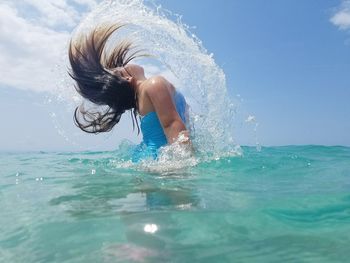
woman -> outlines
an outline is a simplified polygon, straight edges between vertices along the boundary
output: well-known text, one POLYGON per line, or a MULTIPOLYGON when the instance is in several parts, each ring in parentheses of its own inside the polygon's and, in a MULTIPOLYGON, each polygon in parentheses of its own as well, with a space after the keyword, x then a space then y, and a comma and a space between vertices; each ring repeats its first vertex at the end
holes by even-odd
POLYGON ((178 141, 181 143, 190 145, 189 133, 186 128, 187 104, 182 94, 177 91, 172 84, 163 77, 157 76, 146 78, 142 67, 128 62, 141 55, 139 51, 135 50, 131 43, 127 41, 123 41, 108 52, 105 47, 108 39, 121 25, 98 26, 85 36, 81 36, 75 40, 71 40, 69 47, 69 58, 71 66, 70 76, 76 81, 76 90, 86 99, 99 106, 96 111, 84 109, 83 105, 76 108, 74 115, 75 124, 83 131, 90 133, 108 132, 118 123, 123 113, 128 110, 132 113, 133 126, 134 128, 134 118, 139 129, 136 114, 140 115, 141 129, 143 136, 143 142, 137 150, 133 159, 135 162, 142 157, 141 151, 147 150, 156 159, 159 147, 178 141))

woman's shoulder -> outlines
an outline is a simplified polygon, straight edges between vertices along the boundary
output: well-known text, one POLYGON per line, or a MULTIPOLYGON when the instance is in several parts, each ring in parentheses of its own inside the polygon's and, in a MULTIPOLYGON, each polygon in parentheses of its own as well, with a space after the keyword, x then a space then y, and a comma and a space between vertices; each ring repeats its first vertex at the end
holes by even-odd
POLYGON ((143 89, 146 94, 150 95, 154 93, 172 92, 174 89, 171 83, 164 77, 159 75, 160 76, 155 76, 148 78, 144 85, 143 89))
POLYGON ((170 84, 166 78, 160 75, 156 75, 158 76, 153 76, 147 79, 147 81, 145 83, 145 87, 149 88, 156 87, 166 87, 170 84))

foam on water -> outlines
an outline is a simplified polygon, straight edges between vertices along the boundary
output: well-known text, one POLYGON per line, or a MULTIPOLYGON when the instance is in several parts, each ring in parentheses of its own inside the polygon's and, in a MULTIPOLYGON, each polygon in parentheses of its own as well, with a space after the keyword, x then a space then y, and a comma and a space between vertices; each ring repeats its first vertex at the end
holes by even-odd
MULTIPOLYGON (((173 14, 150 1, 136 0, 116 0, 112 1, 104 1, 86 17, 74 31, 73 35, 88 31, 102 23, 121 23, 126 25, 113 36, 107 47, 113 42, 126 38, 130 39, 140 48, 144 49, 152 58, 135 61, 144 66, 146 71, 164 75, 174 83, 177 89, 183 93, 191 107, 190 115, 192 140, 196 150, 203 156, 210 156, 210 158, 219 158, 220 156, 235 155, 240 152, 239 148, 234 139, 234 119, 237 106, 228 94, 224 72, 215 62, 213 54, 209 54, 203 46, 201 41, 190 31, 190 27, 181 21, 181 16, 173 14)), ((76 93, 68 93, 62 89, 73 85, 64 71, 65 79, 59 89, 59 95, 66 94, 72 105, 77 105, 80 101, 76 93)), ((174 145, 163 150, 158 162, 163 163, 171 156, 181 157, 181 151, 174 145)), ((179 160, 188 160, 187 156, 179 160)))

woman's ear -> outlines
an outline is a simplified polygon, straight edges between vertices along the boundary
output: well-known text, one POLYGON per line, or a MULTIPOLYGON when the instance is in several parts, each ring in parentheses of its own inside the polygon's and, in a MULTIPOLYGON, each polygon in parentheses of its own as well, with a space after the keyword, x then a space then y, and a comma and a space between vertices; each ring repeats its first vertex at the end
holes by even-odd
POLYGON ((126 80, 132 85, 136 84, 136 79, 133 77, 127 77, 126 80))
POLYGON ((130 84, 133 89, 135 89, 136 85, 136 79, 133 77, 127 77, 126 79, 129 84, 130 84))

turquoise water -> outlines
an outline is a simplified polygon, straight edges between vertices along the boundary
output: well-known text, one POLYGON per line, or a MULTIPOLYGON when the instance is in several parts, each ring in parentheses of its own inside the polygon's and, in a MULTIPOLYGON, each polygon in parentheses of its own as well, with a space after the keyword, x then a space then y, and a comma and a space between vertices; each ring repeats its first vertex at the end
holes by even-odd
POLYGON ((350 147, 298 146, 283 147, 263 147, 260 153, 253 148, 243 147, 243 156, 228 157, 210 161, 199 161, 198 165, 170 170, 163 169, 148 169, 144 166, 126 165, 121 152, 61 153, 0 153, 1 174, 0 179, 0 262, 347 262, 350 255, 350 147))

